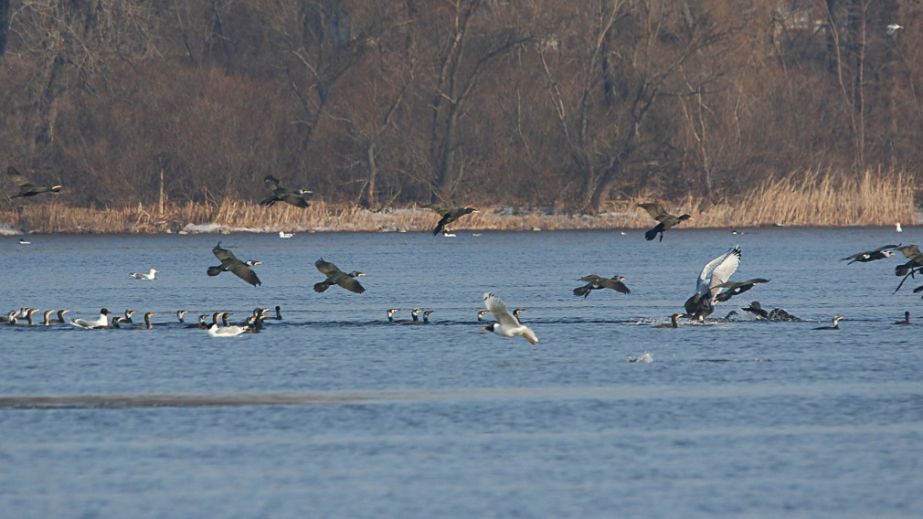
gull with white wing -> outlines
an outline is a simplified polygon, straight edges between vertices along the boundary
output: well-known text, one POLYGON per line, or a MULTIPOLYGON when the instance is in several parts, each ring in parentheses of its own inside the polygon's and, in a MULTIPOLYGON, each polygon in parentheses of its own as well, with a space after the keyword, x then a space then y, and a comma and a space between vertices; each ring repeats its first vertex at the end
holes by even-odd
POLYGON ((505 304, 499 297, 492 293, 485 293, 483 298, 486 309, 491 312, 497 321, 482 328, 481 332, 492 332, 497 335, 504 337, 509 337, 520 336, 526 339, 533 345, 537 345, 539 341, 534 332, 528 327, 520 323, 518 319, 510 312, 505 304))

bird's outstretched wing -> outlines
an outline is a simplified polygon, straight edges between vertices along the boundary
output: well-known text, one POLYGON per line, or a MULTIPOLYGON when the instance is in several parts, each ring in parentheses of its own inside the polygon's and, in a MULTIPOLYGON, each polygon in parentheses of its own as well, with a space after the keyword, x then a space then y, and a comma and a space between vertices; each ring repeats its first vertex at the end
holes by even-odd
POLYGON ((33 185, 30 180, 18 172, 18 171, 14 166, 9 166, 6 171, 7 174, 11 181, 19 187, 21 191, 31 189, 33 185))
POLYGON ((621 281, 616 280, 612 279, 608 279, 603 281, 601 284, 607 288, 610 288, 624 294, 630 294, 630 289, 621 281))
POLYGON ((739 247, 735 247, 724 254, 714 259, 705 265, 698 279, 696 291, 698 294, 703 295, 717 286, 727 282, 732 274, 736 271, 739 265, 741 251, 739 247))
POLYGON ((275 192, 279 187, 279 181, 275 177, 271 175, 267 175, 264 179, 264 183, 267 188, 271 191, 275 192))
POLYGON ((914 244, 910 244, 903 246, 895 247, 895 250, 898 250, 903 253, 904 256, 908 258, 914 258, 912 257, 922 254, 918 246, 914 244))
POLYGON ((638 206, 644 209, 649 213, 651 217, 658 221, 661 221, 669 215, 666 211, 663 206, 658 203, 651 202, 647 203, 638 204, 638 206))
POLYGON ((221 242, 219 241, 212 251, 218 260, 222 262, 222 265, 226 265, 230 261, 239 261, 233 253, 228 250, 221 247, 221 242))
POLYGON ((520 325, 519 321, 514 317, 505 304, 499 297, 492 293, 484 293, 484 300, 485 308, 492 313, 497 321, 503 326, 515 327, 520 325))
POLYGON ((255 272, 250 267, 243 263, 238 261, 233 261, 228 267, 227 269, 248 283, 254 286, 260 286, 261 282, 255 272))
POLYGON ((600 278, 601 277, 596 274, 590 274, 579 278, 579 280, 591 283, 598 284, 600 278))
POLYGON ((337 284, 343 288, 355 293, 362 293, 366 290, 359 282, 358 280, 353 277, 346 275, 337 280, 337 284))
POLYGON ((327 262, 322 257, 315 262, 315 266, 319 272, 329 276, 338 272, 341 272, 336 265, 331 262, 327 262))

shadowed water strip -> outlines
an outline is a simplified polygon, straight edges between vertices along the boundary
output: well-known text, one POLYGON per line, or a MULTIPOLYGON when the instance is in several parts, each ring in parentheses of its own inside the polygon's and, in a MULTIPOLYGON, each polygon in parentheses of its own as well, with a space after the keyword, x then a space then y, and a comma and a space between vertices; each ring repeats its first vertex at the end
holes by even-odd
POLYGON ((668 399, 717 399, 759 397, 781 397, 856 396, 866 398, 900 395, 923 398, 923 388, 918 384, 901 382, 886 385, 861 383, 796 385, 788 384, 756 384, 743 388, 735 386, 730 398, 727 387, 719 386, 704 386, 680 387, 665 385, 637 385, 593 387, 485 388, 476 388, 383 390, 329 391, 294 393, 270 393, 90 395, 14 395, 0 396, 0 409, 120 408, 145 407, 280 406, 301 405, 339 405, 381 403, 411 403, 490 401, 527 401, 598 400, 602 401, 668 399))

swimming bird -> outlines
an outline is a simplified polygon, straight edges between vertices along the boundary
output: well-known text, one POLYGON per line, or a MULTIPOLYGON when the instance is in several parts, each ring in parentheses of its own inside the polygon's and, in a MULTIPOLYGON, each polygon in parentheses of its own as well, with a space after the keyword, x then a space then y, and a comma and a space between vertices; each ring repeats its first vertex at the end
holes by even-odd
POLYGON ((51 319, 50 322, 52 324, 65 324, 66 322, 65 317, 64 319, 64 315, 70 311, 67 309, 61 309, 56 311, 57 319, 51 319))
POLYGON ((737 246, 706 264, 697 281, 696 293, 685 302, 686 313, 695 319, 702 320, 714 311, 714 305, 717 301, 715 298, 718 286, 728 282, 730 277, 738 268, 741 255, 741 248, 737 246))
POLYGON ((667 212, 661 204, 653 202, 639 204, 638 206, 646 210, 652 218, 659 222, 657 226, 645 232, 645 240, 652 241, 659 233, 661 242, 662 242, 664 230, 665 231, 690 218, 689 214, 683 214, 679 216, 672 215, 667 212))
POLYGON ((483 298, 486 309, 490 311, 497 321, 486 326, 481 329, 482 332, 492 332, 497 335, 504 337, 520 336, 526 339, 533 345, 537 345, 539 341, 534 332, 528 327, 520 323, 509 311, 506 305, 499 297, 492 293, 485 293, 483 298))
POLYGON ((314 285, 314 290, 319 293, 326 291, 330 286, 335 284, 354 293, 363 293, 365 289, 356 278, 366 275, 362 272, 356 271, 345 273, 338 268, 335 264, 325 261, 322 257, 315 262, 316 269, 327 277, 325 280, 314 285))
POLYGON ((856 262, 868 262, 887 258, 894 255, 894 251, 899 245, 886 245, 873 250, 860 252, 841 259, 841 261, 845 261, 849 260, 849 264, 856 262))
POLYGON ((49 326, 52 324, 50 318, 51 314, 55 311, 52 309, 48 309, 50 310, 46 310, 43 314, 43 320, 42 324, 45 326, 49 326))
POLYGON ((143 319, 144 323, 143 325, 143 329, 147 329, 148 330, 152 329, 152 317, 156 314, 153 312, 149 311, 144 314, 143 319))
POLYGON ((275 314, 274 316, 264 316, 265 321, 266 320, 283 320, 283 318, 281 312, 281 306, 277 304, 274 308, 275 314))
POLYGON ((271 175, 267 175, 264 179, 264 184, 273 194, 269 197, 260 201, 260 205, 267 206, 271 206, 277 202, 284 202, 301 208, 305 208, 309 207, 309 203, 305 197, 313 192, 305 189, 293 190, 282 186, 276 178, 271 175))
POLYGON ((592 290, 596 290, 608 288, 624 294, 630 294, 630 290, 623 282, 626 278, 620 275, 616 275, 611 278, 607 278, 593 274, 581 277, 580 281, 587 281, 586 285, 573 289, 573 294, 576 296, 588 297, 592 290))
POLYGON ((484 318, 488 311, 482 309, 477 312, 477 321, 482 323, 485 319, 484 318))
POLYGON ((512 314, 521 325, 522 323, 520 315, 525 311, 525 308, 518 307, 513 309, 512 314))
MULTIPOLYGON (((221 261, 221 265, 208 267, 207 272, 208 276, 216 276, 223 272, 229 271, 233 273, 241 279, 254 286, 259 286, 261 283, 258 277, 249 264, 242 262, 230 251, 221 247, 221 241, 212 249, 213 254, 221 261)), ((252 260, 254 265, 258 263, 252 260)))
POLYGON ((125 318, 121 316, 116 316, 112 321, 110 325, 110 328, 115 329, 119 329, 123 328, 119 325, 125 322, 125 318))
POLYGON ((179 323, 185 323, 184 318, 187 313, 187 311, 183 309, 176 311, 176 316, 179 323))
POLYGON ((770 311, 768 319, 771 321, 801 321, 802 319, 788 312, 784 309, 780 308, 775 308, 770 311))
POLYGON ((85 329, 92 329, 109 328, 109 316, 111 312, 105 308, 101 308, 99 317, 95 320, 74 319, 70 321, 74 327, 85 329))
POLYGON ((132 323, 133 323, 132 317, 136 310, 132 309, 127 309, 124 311, 124 315, 123 322, 131 324, 132 323))
POLYGON ((17 318, 16 317, 17 312, 18 311, 14 310, 8 313, 5 319, 5 322, 10 326, 14 326, 16 323, 17 318))
POLYGON ((903 320, 896 321, 894 324, 899 325, 909 325, 910 323, 910 313, 909 311, 905 311, 903 320))
POLYGON ((21 245, 30 245, 31 243, 31 242, 24 239, 20 238, 18 242, 21 245))
POLYGON ((433 231, 434 236, 438 235, 440 232, 447 233, 446 227, 447 225, 456 221, 460 218, 466 215, 479 212, 477 209, 469 207, 465 207, 461 208, 454 208, 442 213, 442 217, 437 224, 433 231))
POLYGON ((27 322, 27 326, 32 326, 34 325, 33 318, 33 314, 39 309, 37 308, 31 307, 27 307, 26 309, 24 318, 27 322))
POLYGON ((762 308, 760 302, 756 301, 751 302, 749 307, 742 307, 741 310, 749 312, 755 314, 758 318, 765 319, 769 319, 769 312, 762 308))
POLYGON ((419 324, 420 322, 419 318, 421 313, 423 312, 423 308, 416 307, 411 310, 411 320, 403 320, 395 321, 401 324, 410 325, 419 324))
POLYGON ((399 308, 390 308, 388 309, 387 310, 387 317, 389 322, 395 322, 394 319, 394 315, 401 309, 399 308))
POLYGON ((715 286, 715 288, 724 289, 713 296, 717 302, 726 302, 732 297, 749 290, 754 286, 758 284, 768 283, 769 279, 758 278, 755 278, 740 282, 735 282, 729 281, 715 286))
POLYGON ((295 235, 292 233, 286 233, 283 231, 279 231, 279 238, 286 239, 292 238, 295 235))
POLYGON ((200 314, 197 319, 198 319, 196 324, 188 324, 184 327, 189 328, 208 329, 209 325, 207 321, 208 317, 207 314, 200 314))
POLYGON ((661 323, 654 326, 654 328, 677 328, 679 327, 678 323, 678 319, 683 316, 683 314, 677 313, 673 313, 670 317, 670 323, 661 323))
POLYGON ((159 271, 153 268, 150 268, 148 273, 139 273, 133 272, 129 274, 130 278, 138 280, 154 280, 156 277, 156 275, 159 271))
POLYGON ((43 186, 34 184, 28 179, 17 171, 13 166, 9 166, 6 172, 14 184, 18 186, 19 192, 8 198, 29 197, 44 193, 58 193, 62 189, 63 185, 43 186))
POLYGON ((425 325, 426 324, 430 322, 429 319, 430 315, 435 311, 431 310, 425 310, 422 314, 422 321, 425 325))
POLYGON ((839 322, 844 319, 842 316, 836 315, 832 319, 832 326, 825 326, 813 328, 815 330, 839 330, 839 322))
POLYGON ((220 326, 216 324, 211 324, 208 329, 208 334, 212 337, 234 337, 242 334, 248 332, 248 327, 235 325, 224 326, 220 326))

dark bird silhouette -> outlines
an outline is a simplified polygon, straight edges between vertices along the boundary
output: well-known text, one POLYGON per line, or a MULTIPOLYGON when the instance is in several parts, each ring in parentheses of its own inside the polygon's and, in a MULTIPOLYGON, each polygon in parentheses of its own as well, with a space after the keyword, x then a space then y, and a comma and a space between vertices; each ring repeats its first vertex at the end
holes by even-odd
POLYGON ((755 278, 740 282, 734 282, 730 281, 714 286, 723 290, 714 295, 716 302, 726 302, 732 297, 747 291, 757 284, 769 283, 769 279, 758 278, 755 278))
POLYGON ((841 261, 845 261, 849 260, 849 264, 856 262, 868 262, 887 258, 893 256, 895 249, 900 245, 886 245, 874 250, 861 252, 852 255, 841 259, 841 261))
POLYGON ((588 297, 592 290, 596 290, 608 288, 624 294, 630 294, 630 290, 623 282, 626 278, 620 275, 616 275, 611 278, 606 278, 595 274, 591 274, 580 278, 581 281, 587 281, 586 285, 573 289, 574 296, 579 296, 588 297))
POLYGON ((445 228, 447 225, 456 221, 463 216, 473 213, 479 212, 478 210, 470 207, 465 207, 463 208, 456 208, 442 213, 442 217, 433 231, 433 235, 435 236, 442 232, 446 232, 445 228))
POLYGON ((747 307, 742 307, 741 309, 757 316, 756 318, 769 319, 769 312, 762 308, 760 303, 758 301, 754 301, 747 307))
POLYGON ((220 240, 217 245, 212 249, 213 254, 221 261, 221 265, 208 267, 207 272, 208 276, 216 276, 223 272, 229 271, 248 283, 254 286, 260 286, 261 282, 256 274, 247 263, 241 261, 231 252, 221 247, 220 240))
POLYGON ((911 244, 895 248, 902 253, 909 260, 905 263, 895 267, 895 275, 899 276, 903 276, 903 278, 895 290, 895 294, 899 290, 909 277, 915 277, 915 273, 923 273, 923 255, 917 245, 911 244))
POLYGON ((639 204, 639 206, 647 211, 653 219, 659 222, 657 226, 645 232, 645 240, 652 241, 659 233, 661 242, 662 242, 664 230, 665 231, 690 218, 690 215, 684 214, 677 216, 667 213, 663 206, 658 203, 651 202, 639 204))
POLYGON ((827 326, 817 327, 813 330, 839 330, 839 322, 844 318, 841 316, 835 315, 832 320, 832 326, 827 326))
POLYGON ((309 203, 305 196, 313 193, 305 189, 293 190, 282 186, 276 178, 271 175, 268 175, 263 179, 266 186, 273 194, 269 197, 260 201, 260 205, 271 206, 277 202, 285 202, 294 206, 304 208, 309 207, 309 203))
POLYGON ((13 182, 19 188, 19 192, 9 198, 29 197, 44 193, 57 193, 62 189, 63 185, 43 186, 34 184, 28 179, 17 171, 12 165, 7 168, 7 174, 13 182))
POLYGON ((325 280, 314 285, 314 290, 319 293, 326 291, 331 286, 335 284, 354 293, 363 293, 365 289, 356 278, 366 275, 363 272, 357 271, 346 273, 340 270, 336 265, 321 258, 315 262, 316 269, 326 276, 325 280))
POLYGON ((903 320, 896 321, 894 324, 899 325, 909 325, 910 323, 910 313, 909 311, 905 311, 903 320))

